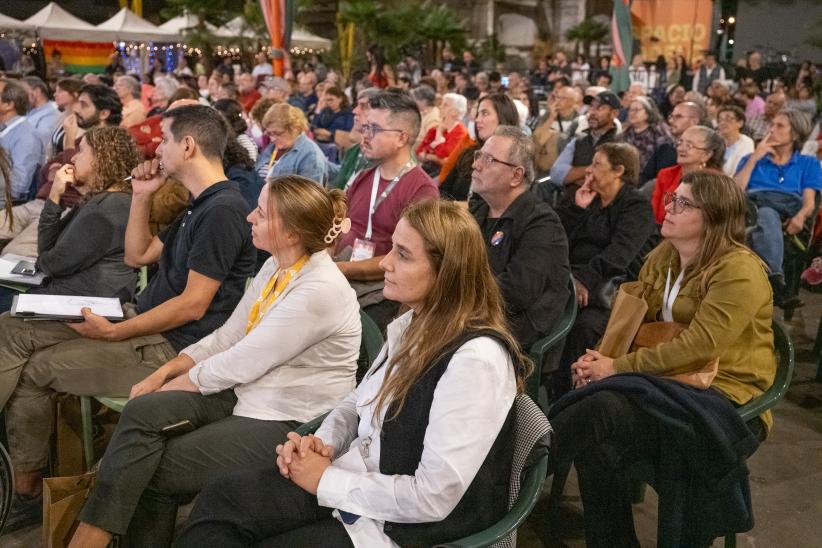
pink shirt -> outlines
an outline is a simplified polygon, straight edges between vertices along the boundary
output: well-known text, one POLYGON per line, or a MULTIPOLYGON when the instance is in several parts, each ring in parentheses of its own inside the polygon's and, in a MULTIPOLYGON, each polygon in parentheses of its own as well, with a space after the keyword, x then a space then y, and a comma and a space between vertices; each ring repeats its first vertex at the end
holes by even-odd
MULTIPOLYGON (((424 199, 439 199, 439 193, 436 184, 419 166, 415 166, 404 175, 386 198, 377 208, 372 218, 372 240, 375 244, 375 256, 386 255, 392 247, 391 237, 404 209, 411 204, 424 199)), ((337 249, 338 252, 349 246, 353 247, 354 239, 364 239, 367 228, 370 203, 375 167, 361 171, 347 191, 348 203, 348 213, 352 223, 352 229, 340 239, 337 249)), ((377 198, 392 180, 380 177, 377 198)))
POLYGON ((751 100, 750 100, 746 106, 745 113, 747 119, 751 119, 752 117, 764 114, 765 102, 761 97, 757 95, 751 100))

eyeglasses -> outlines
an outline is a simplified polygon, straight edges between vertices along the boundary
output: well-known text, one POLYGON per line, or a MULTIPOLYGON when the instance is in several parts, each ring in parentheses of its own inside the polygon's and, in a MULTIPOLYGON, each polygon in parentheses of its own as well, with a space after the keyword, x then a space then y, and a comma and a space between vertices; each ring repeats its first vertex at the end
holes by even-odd
POLYGON ((675 140, 675 145, 677 148, 681 146, 687 151, 691 151, 693 149, 705 151, 709 150, 708 148, 696 146, 696 145, 688 141, 681 139, 675 140))
POLYGON ((521 167, 515 164, 500 160, 495 158, 489 154, 481 151, 475 151, 474 156, 474 163, 479 162, 482 167, 485 168, 489 167, 495 162, 514 168, 521 167))
POLYGON ((671 114, 668 116, 668 120, 677 120, 685 118, 694 118, 691 116, 680 114, 671 114))
POLYGON ((672 213, 677 214, 682 214, 687 208, 700 209, 702 208, 694 204, 685 198, 678 196, 673 192, 666 192, 663 197, 664 206, 667 208, 669 205, 673 204, 672 213))
POLYGON ((376 135, 385 132, 402 132, 405 130, 399 129, 383 128, 374 124, 363 124, 361 128, 361 132, 364 136, 368 138, 372 138, 376 135))

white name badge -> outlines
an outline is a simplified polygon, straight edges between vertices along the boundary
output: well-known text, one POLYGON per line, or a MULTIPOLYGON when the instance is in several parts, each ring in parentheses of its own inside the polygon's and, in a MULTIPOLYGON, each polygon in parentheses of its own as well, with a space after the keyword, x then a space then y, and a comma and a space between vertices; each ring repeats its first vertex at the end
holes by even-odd
POLYGON ((373 258, 375 254, 375 250, 376 246, 374 242, 368 240, 356 238, 354 242, 351 258, 352 262, 367 260, 373 258))

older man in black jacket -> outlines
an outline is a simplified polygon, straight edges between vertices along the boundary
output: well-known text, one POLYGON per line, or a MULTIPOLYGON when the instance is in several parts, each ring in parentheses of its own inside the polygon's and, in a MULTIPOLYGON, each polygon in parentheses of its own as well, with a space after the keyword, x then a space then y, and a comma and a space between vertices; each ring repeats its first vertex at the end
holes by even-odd
POLYGON ((472 191, 484 199, 472 207, 472 212, 482 231, 487 248, 491 267, 500 285, 511 325, 515 336, 526 351, 532 344, 552 330, 561 317, 568 294, 569 267, 567 239, 558 215, 529 189, 534 176, 534 146, 532 140, 520 128, 501 125, 475 154, 472 177, 472 191))

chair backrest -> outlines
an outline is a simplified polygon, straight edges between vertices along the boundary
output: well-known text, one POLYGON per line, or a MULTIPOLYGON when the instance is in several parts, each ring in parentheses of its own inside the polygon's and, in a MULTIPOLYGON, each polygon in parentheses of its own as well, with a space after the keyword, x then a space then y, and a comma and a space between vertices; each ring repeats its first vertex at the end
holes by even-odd
POLYGON ((794 347, 791 339, 780 322, 774 320, 772 325, 774 334, 774 348, 776 356, 777 366, 776 374, 773 385, 762 394, 739 408, 738 411, 743 420, 747 422, 773 407, 784 397, 788 390, 792 379, 795 362, 794 347))
POLYGON ((534 343, 529 350, 529 356, 534 364, 534 369, 527 381, 528 393, 535 401, 539 401, 539 389, 541 381, 541 370, 547 354, 553 349, 564 339, 574 324, 578 310, 576 290, 573 276, 569 276, 569 295, 561 319, 550 334, 534 343))
POLYGON ((362 334, 360 350, 360 355, 357 362, 358 364, 356 376, 357 383, 359 383, 378 355, 382 348, 384 342, 380 330, 376 324, 366 313, 361 310, 360 314, 362 329, 362 334))
POLYGON ((515 430, 514 451, 509 489, 508 513, 498 522, 489 528, 458 540, 437 545, 438 547, 457 548, 470 548, 491 546, 497 548, 513 548, 516 544, 516 532, 532 511, 540 497, 547 472, 551 426, 544 414, 527 394, 519 394, 515 400, 515 430))

